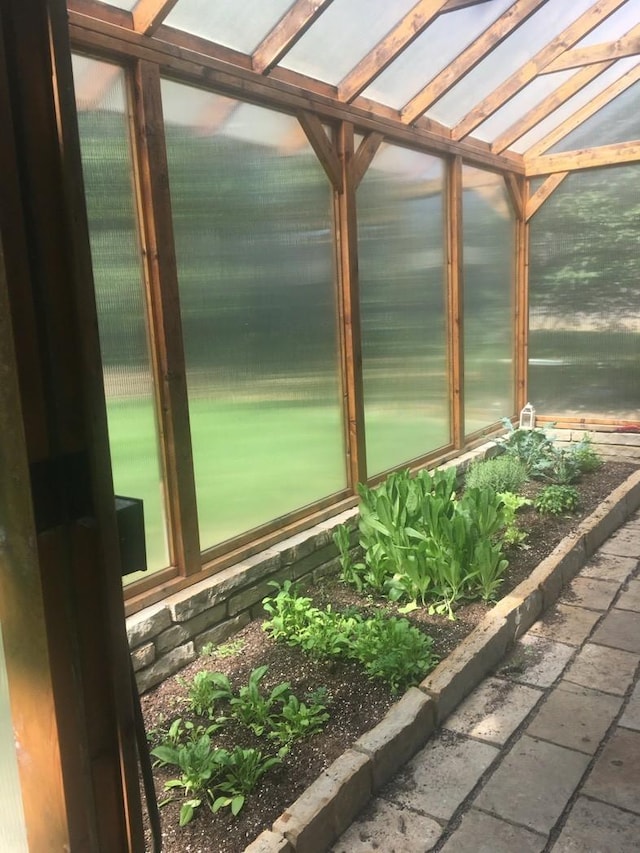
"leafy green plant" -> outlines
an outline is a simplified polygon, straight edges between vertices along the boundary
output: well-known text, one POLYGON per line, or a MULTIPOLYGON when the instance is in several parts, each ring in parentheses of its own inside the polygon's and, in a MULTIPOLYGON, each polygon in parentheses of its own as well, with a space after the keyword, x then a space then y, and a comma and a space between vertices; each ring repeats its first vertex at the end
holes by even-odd
POLYGON ((210 657, 222 659, 235 656, 243 650, 245 644, 242 639, 237 639, 219 645, 212 642, 207 643, 203 645, 200 651, 201 656, 206 657, 210 657))
POLYGON ((546 487, 539 493, 534 502, 535 508, 540 512, 544 514, 549 514, 560 515, 564 513, 575 511, 579 505, 579 495, 577 489, 571 486, 563 485, 551 485, 546 487))
POLYGON ((207 716, 212 720, 215 714, 215 703, 217 699, 226 698, 224 689, 224 685, 220 683, 219 673, 213 673, 204 670, 196 673, 188 689, 188 702, 191 709, 197 714, 201 716, 207 716))
POLYGON ((524 464, 528 476, 534 478, 540 477, 542 472, 547 466, 549 457, 553 449, 553 441, 549 434, 548 429, 552 428, 554 424, 546 428, 522 429, 514 426, 508 418, 503 418, 502 422, 507 430, 507 435, 499 441, 499 445, 506 454, 517 459, 524 464))
POLYGON ((271 723, 271 713, 277 702, 286 702, 291 693, 291 688, 289 682, 283 682, 277 685, 267 694, 262 693, 260 686, 261 682, 268 670, 268 665, 263 665, 253 670, 250 674, 247 685, 242 686, 237 695, 232 697, 230 701, 231 711, 234 716, 259 736, 269 730, 271 723))
POLYGON ((590 437, 585 433, 581 441, 575 444, 571 445, 571 451, 576 459, 579 469, 581 473, 587 473, 596 470, 602 466, 603 462, 601 458, 593 448, 590 437))
MULTIPOLYGON (((216 753, 212 748, 210 735, 205 734, 178 746, 162 744, 151 750, 151 754, 162 763, 177 766, 181 771, 181 776, 165 782, 165 791, 180 789, 187 798, 181 807, 179 821, 181 827, 187 824, 192 818, 196 809, 202 804, 202 800, 212 779, 219 769, 216 753)), ((161 806, 173 801, 173 796, 159 803, 161 806)))
POLYGON ((523 461, 512 455, 504 454, 499 456, 473 463, 466 474, 465 483, 466 488, 491 489, 497 493, 504 492, 518 493, 528 478, 527 470, 523 461))
POLYGON ((269 737, 277 740, 284 744, 288 744, 294 741, 312 734, 322 729, 329 718, 325 702, 309 699, 307 703, 300 701, 295 695, 290 694, 282 706, 280 712, 271 719, 269 737))
POLYGON ((517 526, 516 519, 517 511, 523 507, 533 505, 533 501, 523 496, 517 495, 511 492, 501 492, 498 496, 502 502, 505 522, 505 528, 502 534, 502 541, 507 545, 514 545, 522 548, 526 548, 525 542, 529 534, 517 526))
POLYGON ((261 751, 251 748, 235 747, 232 751, 222 750, 217 750, 217 759, 220 777, 214 788, 209 791, 212 812, 215 813, 228 806, 235 817, 240 812, 244 805, 248 794, 252 791, 265 773, 274 766, 281 764, 282 754, 275 756, 264 756, 261 751))

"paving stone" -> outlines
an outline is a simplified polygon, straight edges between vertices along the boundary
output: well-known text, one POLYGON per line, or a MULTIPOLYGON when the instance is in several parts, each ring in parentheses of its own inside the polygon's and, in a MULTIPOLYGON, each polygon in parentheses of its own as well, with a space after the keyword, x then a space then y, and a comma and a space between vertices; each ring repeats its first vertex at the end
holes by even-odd
POLYGON ((640 557, 640 529, 631 525, 623 527, 614 534, 602 545, 600 549, 603 553, 629 557, 637 559, 640 557))
POLYGON ((581 645, 591 632, 601 615, 602 614, 583 608, 559 604, 552 608, 537 622, 529 629, 532 633, 575 646, 581 645))
POLYGON ((607 853, 637 853, 639 848, 640 830, 640 817, 606 804, 580 797, 576 802, 569 814, 567 821, 556 843, 551 849, 553 853, 584 853, 588 851, 607 853))
POLYGON ((622 697, 614 696, 562 681, 552 692, 527 729, 527 734, 573 749, 590 754, 595 753, 622 704, 622 697))
POLYGON ((499 753, 498 748, 460 736, 454 733, 443 731, 420 752, 414 758, 400 774, 385 793, 385 798, 402 806, 416 809, 435 818, 449 820, 455 811, 499 753))
POLYGON ((443 853, 516 853, 539 853, 545 848, 546 838, 521 827, 517 827, 475 809, 472 809, 464 815, 460 826, 441 849, 443 853))
POLYGON ((579 576, 584 577, 601 578, 599 579, 624 582, 636 568, 638 563, 637 559, 627 558, 604 553, 600 550, 591 558, 579 572, 579 576))
POLYGON ((640 732, 632 731, 622 728, 618 728, 602 752, 584 785, 582 793, 636 813, 640 813, 640 754, 640 732))
POLYGON ((339 839, 332 849, 331 853, 395 853, 426 853, 434 848, 442 833, 442 827, 435 821, 425 816, 378 798, 339 839))
POLYGON ((576 577, 563 592, 559 599, 560 603, 583 607, 595 610, 603 611, 608 609, 620 588, 620 582, 580 577, 576 577))
POLYGON ((567 681, 608 693, 619 695, 624 695, 633 678, 637 666, 640 661, 640 656, 624 651, 610 648, 592 643, 586 643, 564 676, 567 681))
POLYGON ((445 728, 469 736, 499 744, 504 744, 533 708, 543 694, 538 690, 497 678, 488 678, 462 703, 458 710, 445 722, 445 728))
POLYGON ((640 731, 640 682, 635 687, 619 723, 622 726, 640 731))
POLYGON ((631 580, 626 584, 627 588, 622 593, 615 606, 618 609, 640 612, 640 580, 631 580))
POLYGON ((572 795, 588 765, 590 756, 523 735, 490 778, 475 801, 475 805, 506 819, 542 833, 547 834, 555 823, 572 795))
POLYGON ((565 669, 570 659, 575 653, 575 647, 555 642, 529 632, 517 641, 509 655, 498 671, 499 676, 508 678, 513 681, 539 687, 548 687, 552 685, 565 669))
POLYGON ((595 643, 635 653, 640 654, 640 613, 613 609, 606 616, 590 640, 595 643))

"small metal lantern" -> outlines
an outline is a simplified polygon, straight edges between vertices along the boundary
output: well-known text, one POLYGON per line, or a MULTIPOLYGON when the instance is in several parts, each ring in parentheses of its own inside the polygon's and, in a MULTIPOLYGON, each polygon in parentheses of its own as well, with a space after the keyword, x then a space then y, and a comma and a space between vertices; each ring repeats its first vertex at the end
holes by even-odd
POLYGON ((531 403, 527 403, 522 410, 520 414, 519 425, 520 429, 533 429, 535 426, 535 417, 536 415, 535 410, 531 403))

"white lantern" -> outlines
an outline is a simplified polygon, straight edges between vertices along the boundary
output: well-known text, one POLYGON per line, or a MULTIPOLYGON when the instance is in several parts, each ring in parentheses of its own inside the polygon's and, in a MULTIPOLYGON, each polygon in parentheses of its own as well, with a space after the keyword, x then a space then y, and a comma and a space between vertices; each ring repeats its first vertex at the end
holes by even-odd
POLYGON ((527 403, 522 410, 520 414, 519 425, 520 429, 533 429, 535 426, 535 417, 536 415, 535 410, 531 403, 527 403))

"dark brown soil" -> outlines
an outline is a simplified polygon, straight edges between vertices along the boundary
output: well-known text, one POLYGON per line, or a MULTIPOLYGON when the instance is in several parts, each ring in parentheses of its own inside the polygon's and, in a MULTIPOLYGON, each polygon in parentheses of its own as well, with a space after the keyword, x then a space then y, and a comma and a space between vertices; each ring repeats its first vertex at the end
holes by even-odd
MULTIPOLYGON (((314 662, 299 650, 275 643, 263 632, 259 621, 254 621, 236 636, 238 651, 231 656, 204 656, 142 698, 143 712, 151 741, 177 717, 188 717, 185 685, 201 668, 227 673, 235 687, 245 684, 251 670, 264 663, 270 667, 262 685, 267 688, 287 680, 300 698, 321 685, 328 688, 330 721, 322 732, 294 746, 282 766, 270 770, 252 794, 238 817, 234 818, 226 811, 213 815, 204 805, 187 827, 178 827, 179 804, 171 803, 162 808, 163 853, 239 853, 264 829, 268 828, 289 804, 293 802, 320 773, 361 735, 379 722, 396 698, 380 683, 369 680, 355 664, 314 662)), ((578 487, 581 499, 581 511, 570 517, 541 517, 531 509, 519 516, 519 525, 529 532, 528 549, 514 549, 508 554, 510 565, 499 594, 505 595, 527 576, 584 517, 590 514, 609 493, 636 469, 635 465, 608 462, 598 471, 583 478, 578 487)), ((478 623, 487 611, 489 605, 474 603, 460 607, 453 622, 442 616, 431 616, 424 610, 413 611, 407 618, 433 637, 435 654, 444 659, 478 623)), ((390 606, 382 602, 367 600, 334 579, 328 579, 320 589, 313 589, 314 602, 320 605, 331 602, 337 608, 356 603, 371 609, 390 606)), ((229 747, 253 745, 245 730, 225 733, 216 745, 229 747)), ((178 773, 158 767, 155 772, 158 800, 165 798, 164 783, 178 773)))

